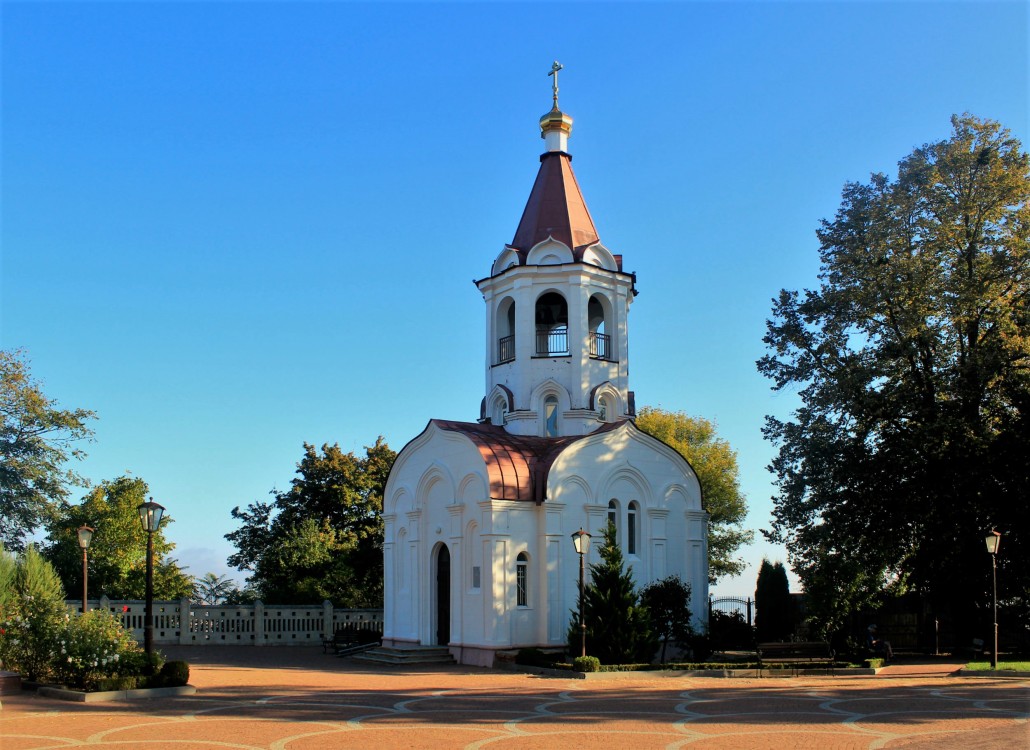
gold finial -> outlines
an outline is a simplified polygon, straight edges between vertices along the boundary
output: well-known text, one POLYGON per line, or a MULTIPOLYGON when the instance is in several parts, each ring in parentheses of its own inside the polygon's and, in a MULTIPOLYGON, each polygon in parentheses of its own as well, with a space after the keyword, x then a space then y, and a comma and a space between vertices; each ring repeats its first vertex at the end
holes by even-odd
POLYGON ((559 90, 558 85, 558 72, 564 68, 558 61, 554 61, 550 70, 547 76, 553 76, 553 82, 552 86, 553 94, 553 106, 556 111, 558 108, 558 94, 559 90))

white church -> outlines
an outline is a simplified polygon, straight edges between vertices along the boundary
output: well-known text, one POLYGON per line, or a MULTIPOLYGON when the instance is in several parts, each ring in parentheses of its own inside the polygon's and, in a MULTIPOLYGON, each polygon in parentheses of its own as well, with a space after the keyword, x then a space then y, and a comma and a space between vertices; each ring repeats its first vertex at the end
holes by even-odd
POLYGON ((558 108, 557 62, 553 68, 553 108, 539 120, 546 150, 515 235, 476 284, 485 302, 485 394, 476 423, 435 419, 399 452, 384 491, 385 647, 446 646, 459 663, 492 666, 496 652, 529 647, 558 648, 564 646, 571 612, 578 604, 579 558, 570 535, 582 528, 593 536, 586 564, 598 562, 605 524, 613 520, 621 548, 638 586, 675 574, 691 586, 694 622, 706 622, 708 597, 707 524, 699 482, 689 463, 672 448, 636 428, 634 394, 629 388, 628 312, 637 292, 635 274, 623 271, 623 259, 602 245, 573 172, 567 146, 573 119, 558 108))

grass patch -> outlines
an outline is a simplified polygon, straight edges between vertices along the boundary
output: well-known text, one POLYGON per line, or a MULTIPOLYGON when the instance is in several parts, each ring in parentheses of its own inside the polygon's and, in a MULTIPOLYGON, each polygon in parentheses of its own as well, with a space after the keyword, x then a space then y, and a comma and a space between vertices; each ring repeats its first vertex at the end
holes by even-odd
MULTIPOLYGON (((999 660, 997 667, 1000 670, 1010 670, 1024 672, 1030 672, 1030 661, 1005 661, 999 660)), ((990 661, 975 661, 967 664, 964 668, 973 671, 991 671, 990 661)))

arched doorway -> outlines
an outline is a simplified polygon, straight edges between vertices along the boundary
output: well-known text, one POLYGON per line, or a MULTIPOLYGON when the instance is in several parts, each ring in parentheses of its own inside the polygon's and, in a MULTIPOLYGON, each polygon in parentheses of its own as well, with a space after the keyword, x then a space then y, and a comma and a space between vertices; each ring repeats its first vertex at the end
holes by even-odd
POLYGON ((448 646, 450 639, 450 554, 446 545, 440 544, 436 556, 436 645, 448 646))

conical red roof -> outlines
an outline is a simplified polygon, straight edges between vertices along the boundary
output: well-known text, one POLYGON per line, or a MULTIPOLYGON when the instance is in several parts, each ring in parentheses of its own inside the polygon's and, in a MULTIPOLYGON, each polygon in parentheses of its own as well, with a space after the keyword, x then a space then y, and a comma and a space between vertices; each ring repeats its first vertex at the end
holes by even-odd
POLYGON ((581 261, 583 249, 599 241, 598 235, 571 167, 571 155, 560 151, 549 151, 541 156, 541 165, 511 246, 518 250, 524 261, 526 253, 534 246, 550 237, 567 245, 573 252, 576 261, 581 261))

